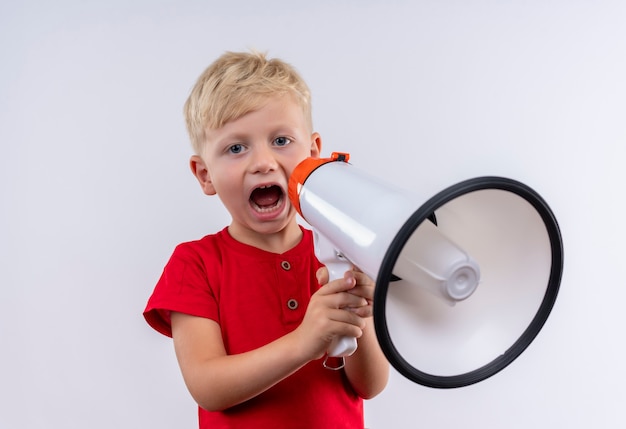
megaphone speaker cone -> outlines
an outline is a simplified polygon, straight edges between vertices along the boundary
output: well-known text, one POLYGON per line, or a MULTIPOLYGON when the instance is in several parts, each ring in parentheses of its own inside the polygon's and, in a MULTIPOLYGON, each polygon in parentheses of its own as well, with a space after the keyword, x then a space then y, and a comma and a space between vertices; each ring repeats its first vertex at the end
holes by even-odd
POLYGON ((560 231, 552 211, 537 193, 522 183, 499 177, 481 177, 462 182, 439 193, 423 204, 399 230, 382 261, 376 282, 374 305, 374 319, 378 340, 390 363, 406 378, 423 385, 438 388, 455 388, 477 383, 501 371, 520 355, 536 337, 550 314, 558 293, 563 266, 563 249, 560 231), (444 304, 430 294, 404 281, 391 282, 404 253, 411 254, 411 242, 432 213, 436 213, 439 229, 456 241, 479 264, 481 280, 473 294, 453 307, 444 304))

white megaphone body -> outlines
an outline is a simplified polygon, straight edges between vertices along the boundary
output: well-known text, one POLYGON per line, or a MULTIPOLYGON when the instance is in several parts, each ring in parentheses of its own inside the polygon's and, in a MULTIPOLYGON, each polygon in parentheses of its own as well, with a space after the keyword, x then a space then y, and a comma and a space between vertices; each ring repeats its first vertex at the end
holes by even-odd
MULTIPOLYGON (((341 278, 354 264, 372 279, 376 279, 383 259, 394 238, 403 225, 416 210, 415 197, 400 189, 395 188, 348 164, 349 154, 334 153, 331 159, 310 158, 298 166, 290 185, 299 197, 294 203, 299 213, 314 228, 316 256, 328 268, 330 280, 341 278), (324 164, 324 169, 317 169, 324 164), (304 180, 297 179, 304 176, 304 180)), ((396 262, 393 274, 440 297, 451 305, 470 296, 478 285, 480 274, 478 264, 462 249, 446 236, 431 222, 426 222, 413 236, 396 262)), ((357 348, 356 338, 340 337, 330 345, 328 356, 338 357, 351 355, 357 348)))
MULTIPOLYGON (((477 382, 500 370, 521 353, 537 334, 553 305, 562 270, 562 246, 558 227, 545 203, 528 188, 516 182, 499 178, 481 178, 459 184, 446 190, 427 201, 421 201, 414 195, 372 176, 348 163, 349 154, 334 153, 330 159, 308 158, 298 165, 290 177, 289 196, 297 211, 314 230, 316 256, 328 268, 330 280, 342 277, 354 265, 376 281, 374 304, 374 318, 378 340, 389 361, 405 376, 416 382, 433 387, 456 387, 477 382), (447 233, 445 228, 436 225, 435 211, 444 205, 467 194, 493 188, 520 196, 522 201, 533 203, 540 200, 538 211, 546 226, 553 268, 545 285, 539 287, 544 291, 536 317, 532 317, 532 326, 523 329, 518 341, 517 332, 508 350, 495 352, 497 356, 490 362, 491 357, 483 358, 477 368, 457 375, 455 370, 433 374, 417 369, 399 354, 388 331, 386 310, 387 292, 390 282, 399 279, 417 290, 426 292, 437 301, 444 304, 441 311, 452 322, 443 320, 444 326, 465 322, 453 320, 457 301, 472 301, 472 295, 480 288, 482 265, 463 246, 456 242, 458 227, 447 233)), ((341 357, 351 355, 357 348, 356 338, 339 337, 329 347, 327 355, 341 357)), ((419 325, 416 331, 425 330, 420 347, 428 347, 426 339, 432 337, 432 320, 427 328, 419 325)), ((456 354, 460 348, 456 345, 441 352, 447 354, 456 354)), ((474 227, 466 222, 467 229, 474 227)), ((420 333, 414 340, 420 341, 420 333)))

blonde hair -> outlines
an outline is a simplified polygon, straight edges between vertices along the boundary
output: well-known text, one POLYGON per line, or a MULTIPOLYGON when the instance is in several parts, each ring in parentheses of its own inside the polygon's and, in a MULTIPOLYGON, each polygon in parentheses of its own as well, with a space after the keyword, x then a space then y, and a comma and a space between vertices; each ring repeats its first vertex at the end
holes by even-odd
POLYGON ((302 78, 292 66, 278 59, 268 59, 264 53, 254 52, 246 53, 226 52, 216 60, 200 75, 185 104, 184 111, 186 125, 195 154, 201 154, 206 138, 206 130, 220 128, 227 123, 261 107, 271 97, 289 95, 302 107, 305 119, 312 131, 311 102, 310 90, 302 78))

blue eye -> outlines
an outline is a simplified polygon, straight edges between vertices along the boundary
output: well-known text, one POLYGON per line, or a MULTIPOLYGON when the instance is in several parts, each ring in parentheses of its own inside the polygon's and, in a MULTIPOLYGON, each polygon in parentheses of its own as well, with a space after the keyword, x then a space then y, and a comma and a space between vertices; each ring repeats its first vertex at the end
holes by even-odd
POLYGON ((230 153, 237 154, 241 153, 243 150, 243 146, 240 144, 232 144, 228 149, 230 153))
POLYGON ((291 143, 291 141, 289 138, 285 137, 279 137, 274 140, 274 144, 278 146, 285 146, 291 143))

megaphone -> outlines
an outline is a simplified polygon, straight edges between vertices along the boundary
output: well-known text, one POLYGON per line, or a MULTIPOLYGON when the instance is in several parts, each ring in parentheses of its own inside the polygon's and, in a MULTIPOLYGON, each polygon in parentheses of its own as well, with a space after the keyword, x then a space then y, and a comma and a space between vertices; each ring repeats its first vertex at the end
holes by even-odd
MULTIPOLYGON (((387 359, 398 372, 413 382, 436 388, 453 388, 471 385, 494 375, 510 364, 530 345, 544 325, 555 303, 563 271, 563 246, 559 226, 549 206, 534 190, 520 182, 502 177, 479 177, 461 182, 447 188, 426 200, 360 170, 349 163, 349 154, 334 152, 330 158, 307 158, 296 167, 289 180, 289 198, 300 215, 313 228, 316 256, 328 267, 330 280, 341 277, 353 264, 376 281, 373 314, 377 339, 387 359)), ((327 356, 348 356, 357 349, 356 338, 342 337, 335 340, 328 349, 327 356)))

